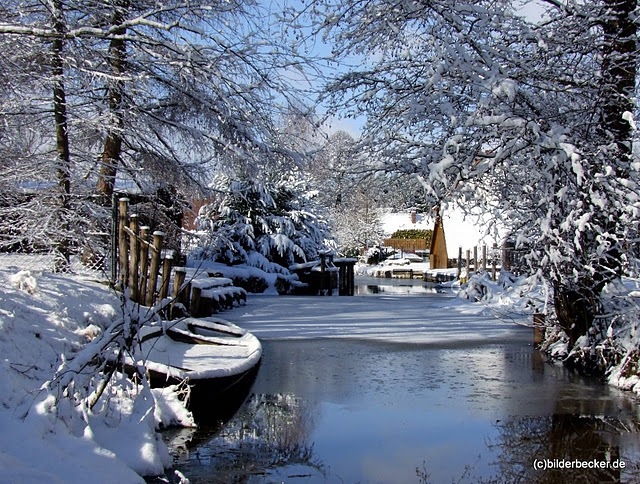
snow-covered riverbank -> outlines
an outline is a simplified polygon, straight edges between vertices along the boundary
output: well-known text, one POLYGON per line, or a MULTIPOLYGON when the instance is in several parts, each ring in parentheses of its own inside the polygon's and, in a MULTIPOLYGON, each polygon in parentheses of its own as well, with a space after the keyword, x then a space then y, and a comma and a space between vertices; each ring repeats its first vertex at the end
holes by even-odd
MULTIPOLYGON (((149 391, 122 380, 114 388, 106 406, 94 412, 84 403, 61 396, 61 390, 50 383, 64 361, 68 361, 123 313, 120 297, 105 285, 76 276, 2 269, 0 273, 0 350, 3 368, 0 376, 0 482, 142 482, 140 475, 160 474, 169 461, 165 447, 156 435, 156 428, 173 422, 192 423, 172 392, 149 391)), ((534 309, 519 289, 487 286, 484 301, 473 303, 474 298, 452 292, 425 297, 386 295, 374 297, 304 297, 250 296, 247 305, 224 316, 260 337, 274 339, 337 338, 441 346, 464 346, 518 339, 524 344, 532 344, 531 315, 534 309)), ((85 385, 84 374, 79 374, 75 387, 85 385)))
MULTIPOLYGON (((175 393, 155 391, 151 394, 121 381, 119 391, 110 395, 108 407, 99 412, 90 410, 80 402, 67 399, 55 400, 61 390, 49 385, 64 358, 69 360, 122 314, 120 298, 105 285, 75 276, 21 271, 0 270, 0 351, 2 368, 0 375, 0 482, 17 483, 65 482, 122 483, 144 482, 140 474, 160 474, 168 461, 168 454, 156 434, 156 427, 180 420, 189 424, 189 416, 176 401, 175 393)), ((76 386, 84 385, 85 374, 76 375, 76 386)))

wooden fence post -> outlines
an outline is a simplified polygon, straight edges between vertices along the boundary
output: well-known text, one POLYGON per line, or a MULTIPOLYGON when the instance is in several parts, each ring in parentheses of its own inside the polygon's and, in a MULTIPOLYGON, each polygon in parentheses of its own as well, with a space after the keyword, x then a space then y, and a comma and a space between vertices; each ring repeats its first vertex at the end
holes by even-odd
POLYGON ((545 314, 541 313, 535 313, 533 316, 534 341, 534 346, 539 346, 543 341, 545 336, 546 318, 545 314))
POLYGON ((487 248, 486 244, 482 246, 482 268, 483 272, 486 272, 487 268, 487 248))
POLYGON ((161 255, 164 236, 164 232, 157 231, 153 233, 153 240, 151 260, 146 298, 146 305, 151 307, 154 303, 157 287, 157 282, 159 274, 161 255))
POLYGON ((139 275, 139 245, 138 234, 139 222, 137 214, 131 214, 129 228, 130 228, 129 239, 130 246, 129 265, 129 287, 131 300, 140 304, 138 283, 139 275))
POLYGON ((148 279, 149 253, 149 237, 150 227, 146 226, 142 226, 140 229, 140 236, 141 242, 139 246, 140 255, 139 256, 140 275, 139 280, 139 295, 140 303, 146 302, 147 287, 148 279))
POLYGON ((463 251, 462 246, 459 246, 458 256, 457 271, 457 279, 460 279, 462 267, 462 259, 463 251))
POLYGON ((200 309, 201 301, 202 289, 195 285, 192 289, 191 301, 190 306, 190 314, 194 317, 200 317, 201 307, 200 309))
POLYGON ((355 262, 350 264, 349 263, 347 276, 348 280, 348 295, 353 296, 354 296, 355 292, 355 279, 354 268, 355 262))
POLYGON ((470 276, 470 251, 468 248, 466 251, 466 269, 467 281, 469 280, 470 276))
POLYGON ((158 298, 160 302, 167 297, 173 260, 173 251, 167 251, 163 260, 162 278, 160 292, 158 298))
POLYGON ((186 270, 181 267, 177 267, 174 272, 174 277, 172 295, 173 300, 171 304, 170 313, 170 319, 174 319, 174 307, 176 303, 182 302, 181 300, 183 295, 181 289, 183 285, 186 278, 186 270))
MULTIPOLYGON (((333 276, 333 272, 330 271, 326 273, 328 282, 328 295, 331 296, 333 295, 332 280, 333 276)), ((329 268, 334 266, 333 261, 333 254, 329 254, 328 257, 328 264, 329 268)))
POLYGON ((474 246, 473 250, 474 264, 473 268, 474 270, 474 274, 477 274, 478 272, 478 250, 477 246, 474 246))
POLYGON ((320 254, 321 263, 320 274, 320 295, 324 295, 325 282, 326 266, 325 254, 323 253, 324 254, 320 254))
POLYGON ((496 259, 497 249, 497 243, 494 243, 493 246, 492 266, 492 280, 495 281, 496 279, 496 267, 497 263, 496 259))
POLYGON ((119 279, 124 289, 129 279, 128 246, 128 238, 125 232, 125 228, 128 224, 128 206, 129 198, 119 198, 119 215, 118 219, 119 223, 118 227, 119 241, 118 247, 119 251, 119 279))

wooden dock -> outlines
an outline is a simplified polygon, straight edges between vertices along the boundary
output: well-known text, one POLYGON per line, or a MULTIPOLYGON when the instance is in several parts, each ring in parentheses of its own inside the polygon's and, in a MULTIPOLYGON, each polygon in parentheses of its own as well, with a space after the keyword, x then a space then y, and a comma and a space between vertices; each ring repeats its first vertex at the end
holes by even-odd
POLYGON ((334 290, 337 290, 339 296, 353 296, 355 293, 355 276, 354 269, 357 259, 351 258, 336 258, 330 253, 320 254, 320 259, 302 264, 298 264, 288 267, 290 271, 298 275, 299 280, 304 284, 304 287, 298 290, 298 293, 310 295, 333 295, 334 290))

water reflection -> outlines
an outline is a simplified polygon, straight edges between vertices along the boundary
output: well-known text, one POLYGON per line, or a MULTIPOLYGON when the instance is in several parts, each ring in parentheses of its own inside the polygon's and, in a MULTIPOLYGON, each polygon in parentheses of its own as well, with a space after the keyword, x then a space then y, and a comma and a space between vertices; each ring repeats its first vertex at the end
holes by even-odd
POLYGON ((450 292, 450 289, 443 289, 433 284, 428 284, 421 280, 411 279, 384 279, 360 276, 356 278, 355 295, 361 296, 372 295, 393 295, 416 296, 421 296, 445 292, 450 292))
POLYGON ((524 483, 532 482, 541 483, 574 482, 594 483, 623 482, 636 482, 639 476, 637 456, 621 442, 624 436, 633 432, 637 438, 639 429, 637 423, 604 417, 556 414, 548 417, 519 417, 502 422, 497 425, 499 436, 493 445, 499 451, 497 465, 503 482, 524 483), (536 460, 543 469, 533 469, 536 460), (625 465, 623 470, 619 464, 625 465), (572 468, 567 468, 570 463, 572 468))
MULTIPOLYGON (((199 431, 192 435, 192 440, 181 449, 172 448, 177 466, 193 483, 280 482, 417 482, 422 484, 444 482, 497 484, 501 483, 533 483, 550 484, 568 482, 601 483, 640 482, 640 463, 638 459, 640 427, 636 420, 568 414, 556 414, 544 416, 514 416, 494 422, 491 429, 484 429, 485 442, 477 457, 454 470, 434 454, 435 446, 428 447, 431 452, 415 470, 415 479, 408 479, 411 469, 406 468, 404 472, 390 464, 388 454, 385 459, 363 460, 360 477, 354 480, 325 463, 315 450, 315 439, 326 440, 326 432, 317 430, 318 417, 322 416, 325 425, 342 417, 336 416, 345 410, 337 406, 321 406, 291 394, 253 395, 248 400, 237 415, 216 432, 199 431), (535 462, 547 462, 562 468, 535 469, 535 462), (583 466, 598 462, 598 468, 583 466), (581 463, 580 468, 575 468, 575 461, 581 463), (566 468, 570 461, 574 468, 566 468), (443 466, 448 470, 441 472, 443 466)), ((334 424, 330 430, 337 433, 334 452, 344 452, 353 442, 338 443, 341 434, 334 424)), ((383 448, 385 453, 394 454, 390 440, 383 448)), ((361 443, 361 448, 382 443, 374 441, 361 443)), ((336 456, 327 453, 326 449, 319 452, 334 461, 336 456)), ((471 426, 465 430, 470 434, 478 429, 471 426)), ((348 427, 352 425, 342 419, 342 425, 348 427)), ((346 452, 358 453, 361 449, 352 449, 346 452)), ((384 417, 384 412, 377 411, 377 417, 384 417)), ((366 432, 361 438, 370 439, 366 432)), ((359 418, 348 412, 353 420, 359 418)))
MULTIPOLYGON (((249 398, 234 417, 224 424, 205 426, 195 432, 174 432, 173 451, 175 466, 193 482, 246 482, 363 483, 452 482, 639 482, 640 430, 638 426, 638 402, 630 395, 567 371, 563 366, 547 364, 530 345, 531 335, 526 328, 487 342, 486 332, 497 323, 489 322, 480 329, 468 324, 450 324, 443 329, 449 338, 455 337, 457 330, 479 333, 477 338, 432 344, 360 341, 348 339, 263 340, 263 361, 249 398), (626 463, 626 469, 593 470, 534 470, 535 460, 620 459, 626 463)), ((397 331, 401 323, 392 319, 391 330, 397 331)), ((417 305, 418 299, 406 298, 417 305)))
MULTIPOLYGON (((487 447, 497 455, 494 464, 497 471, 493 477, 480 476, 475 473, 475 463, 469 464, 455 482, 502 483, 525 484, 529 483, 550 484, 570 482, 601 483, 640 482, 640 463, 637 451, 639 427, 637 423, 604 417, 558 414, 550 416, 540 417, 520 416, 497 422, 495 426, 499 434, 487 443, 487 447), (633 436, 636 445, 629 445, 627 436, 633 436)), ((431 465, 426 459, 416 471, 419 482, 424 484, 432 482, 429 470, 431 465)))
POLYGON ((318 412, 313 403, 289 394, 280 393, 268 395, 251 395, 236 415, 217 429, 205 428, 195 431, 185 438, 187 431, 177 431, 165 434, 165 439, 174 457, 174 466, 187 475, 191 483, 205 482, 211 483, 260 482, 268 474, 272 476, 281 474, 285 479, 294 477, 300 479, 316 477, 324 481, 324 471, 322 463, 314 454, 310 436, 314 429, 318 412))
POLYGON ((377 285, 362 285, 356 286, 355 295, 376 295, 380 294, 395 295, 417 295, 415 296, 438 293, 437 287, 432 286, 413 284, 403 285, 399 284, 395 285, 375 284, 377 285))

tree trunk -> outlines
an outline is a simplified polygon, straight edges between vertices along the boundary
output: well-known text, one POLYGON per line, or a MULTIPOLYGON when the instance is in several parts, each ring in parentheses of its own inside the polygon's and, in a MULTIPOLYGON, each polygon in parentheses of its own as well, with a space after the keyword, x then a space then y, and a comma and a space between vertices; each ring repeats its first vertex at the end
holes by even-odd
POLYGON ((68 270, 70 266, 70 245, 67 219, 70 208, 71 168, 66 99, 64 83, 64 69, 62 56, 64 45, 63 35, 64 31, 62 0, 54 0, 52 18, 55 31, 60 35, 52 41, 51 62, 52 76, 54 84, 53 89, 53 104, 56 129, 56 142, 57 152, 56 175, 58 190, 58 222, 55 236, 55 250, 54 271, 59 272, 68 270))
POLYGON ((636 40, 637 34, 637 25, 633 18, 637 4, 637 0, 604 0, 605 12, 603 28, 604 42, 602 68, 604 101, 603 106, 603 126, 610 134, 618 149, 621 156, 618 174, 623 175, 627 173, 624 165, 629 162, 631 151, 632 126, 622 115, 626 112, 633 113, 635 106, 634 102, 638 59, 636 40))
POLYGON ((593 297, 588 297, 586 288, 582 287, 578 290, 572 289, 557 283, 554 288, 554 308, 560 325, 569 337, 570 348, 574 346, 578 338, 586 334, 593 324, 598 307, 593 297))
MULTIPOLYGON (((637 27, 633 17, 637 4, 637 0, 603 0, 604 12, 603 18, 603 42, 601 72, 603 83, 601 92, 602 100, 601 126, 605 144, 613 144, 616 148, 608 162, 614 167, 616 178, 624 178, 628 176, 631 159, 633 129, 628 119, 623 116, 624 112, 633 113, 635 109, 634 101, 636 81, 638 56, 636 43, 637 27)), ((567 333, 572 347, 580 336, 585 335, 593 325, 596 317, 601 311, 600 294, 607 283, 621 276, 623 271, 623 262, 618 240, 615 235, 623 232, 617 220, 611 221, 603 210, 601 213, 595 213, 592 220, 597 220, 598 232, 585 235, 583 243, 594 247, 598 244, 604 245, 608 241, 610 249, 603 252, 598 261, 594 265, 595 271, 577 284, 570 287, 561 281, 556 283, 554 289, 554 304, 559 323, 567 333), (598 241, 598 237, 606 239, 598 241)), ((606 168, 601 166, 600 171, 604 173, 606 168)))
MULTIPOLYGON (((123 100, 124 84, 123 75, 125 71, 126 55, 126 41, 120 37, 124 34, 126 29, 115 29, 115 36, 110 42, 108 59, 112 78, 109 83, 108 90, 109 108, 111 117, 104 148, 101 158, 102 163, 96 188, 98 194, 103 196, 105 202, 110 203, 114 189, 119 164, 121 159, 122 143, 122 135, 124 122, 123 117, 123 100)), ((130 3, 126 0, 121 3, 117 3, 113 18, 113 26, 118 27, 122 25, 125 19, 124 12, 130 3)))
MULTIPOLYGON (((607 164, 614 166, 616 179, 626 179, 629 175, 632 154, 633 134, 634 129, 627 115, 631 115, 636 110, 635 101, 638 55, 636 14, 637 0, 604 0, 605 11, 603 29, 604 40, 602 58, 603 99, 602 114, 602 125, 606 136, 616 148, 607 164)), ((599 259, 594 276, 594 282, 600 290, 609 282, 621 276, 623 272, 622 252, 617 239, 610 234, 619 234, 624 232, 623 228, 618 226, 619 220, 609 221, 606 213, 601 213, 597 216, 603 219, 600 225, 603 229, 598 233, 592 235, 595 240, 599 236, 607 239, 610 249, 605 251, 599 259)), ((606 172, 606 168, 602 167, 601 172, 606 172)))

